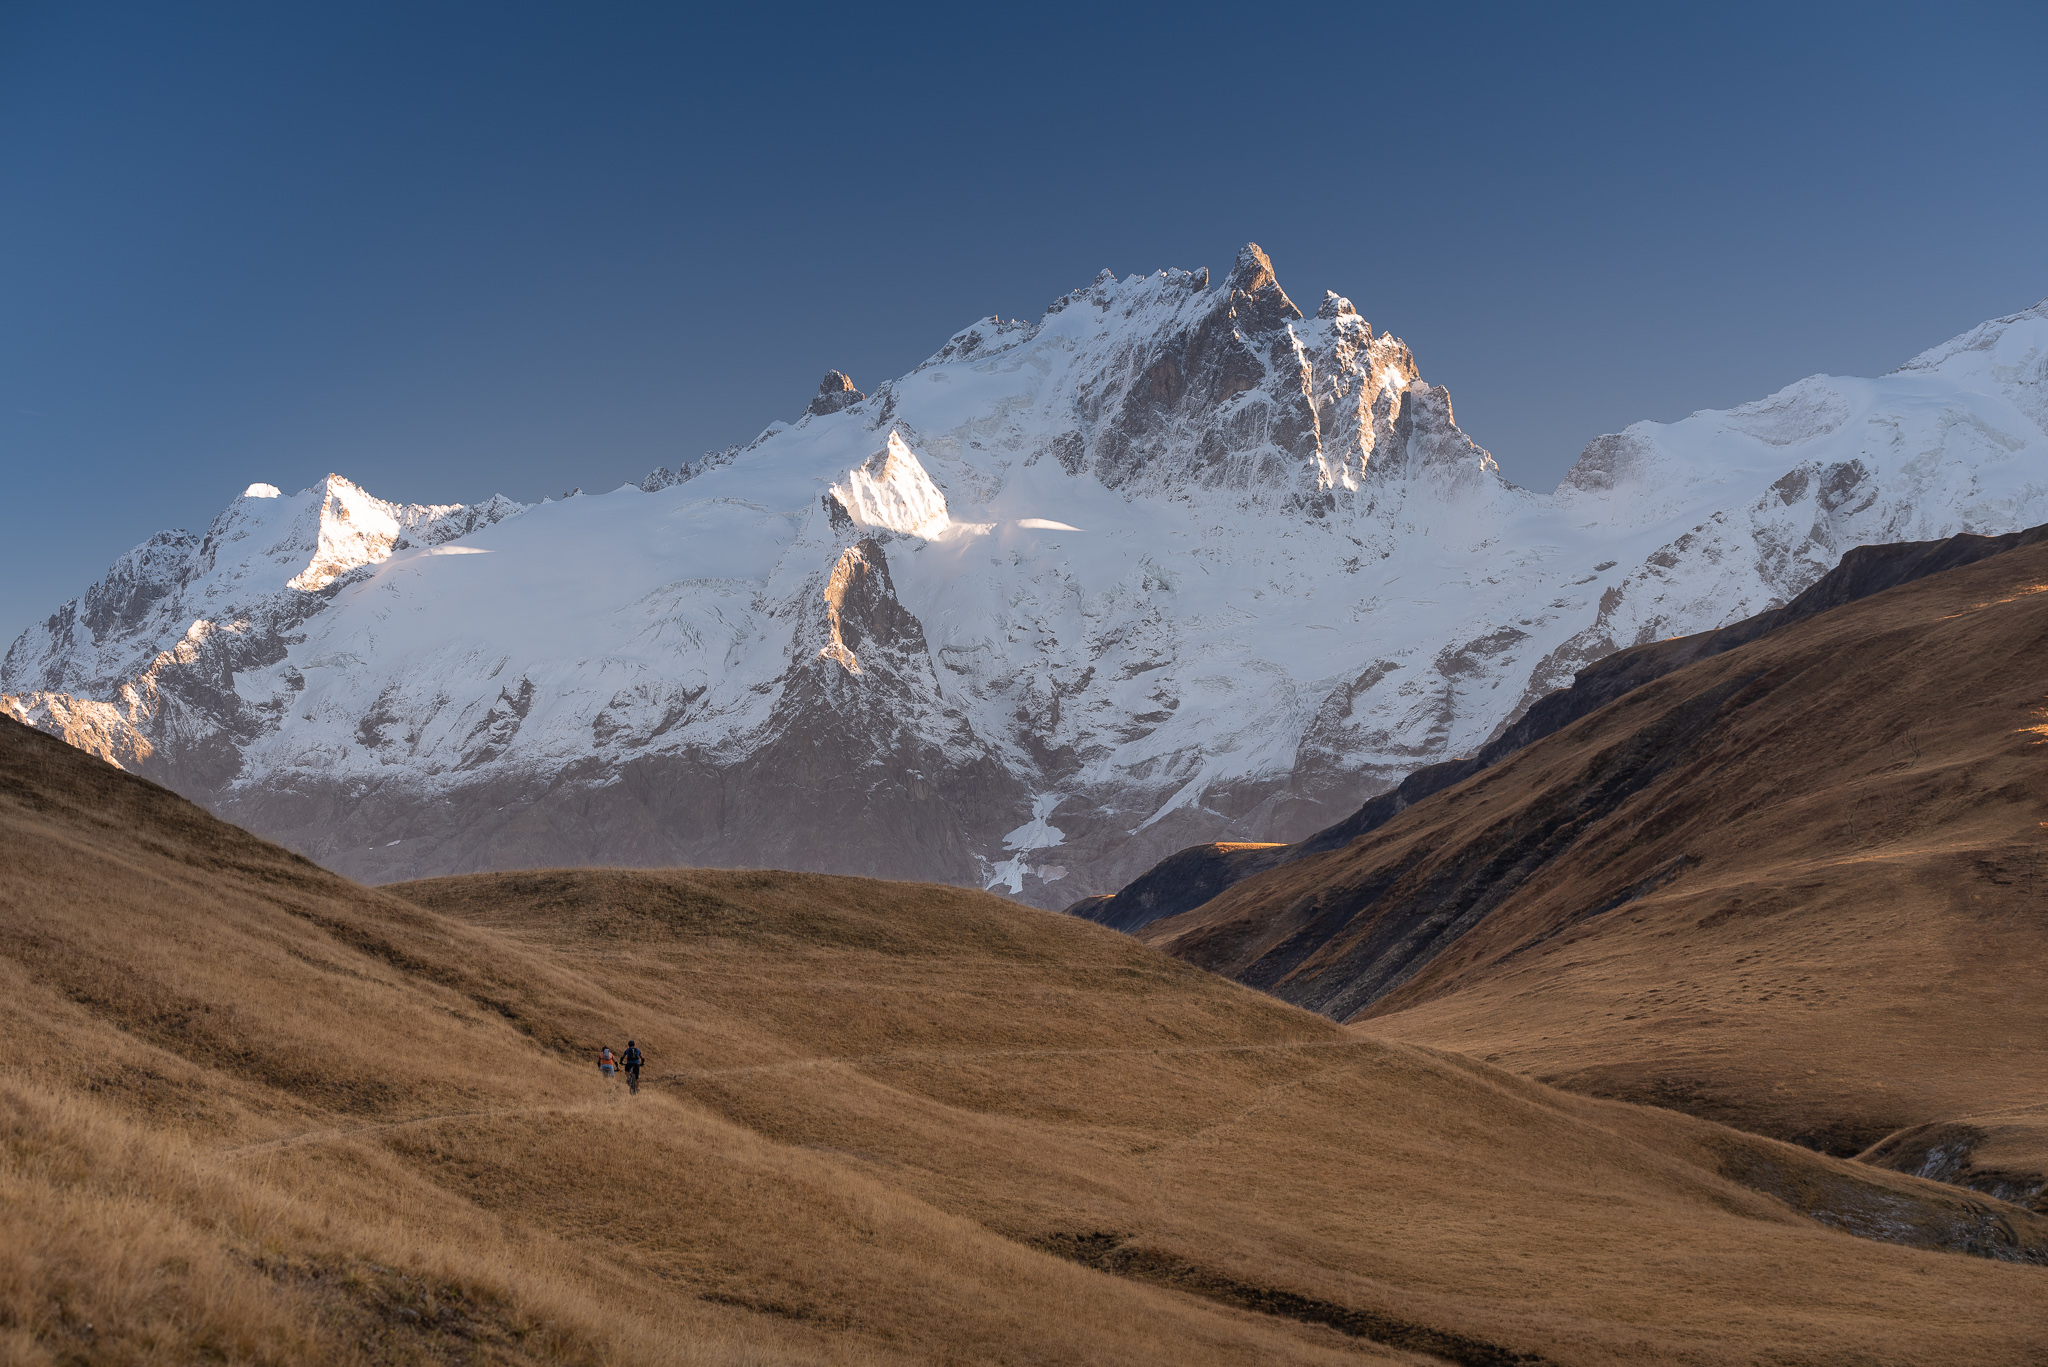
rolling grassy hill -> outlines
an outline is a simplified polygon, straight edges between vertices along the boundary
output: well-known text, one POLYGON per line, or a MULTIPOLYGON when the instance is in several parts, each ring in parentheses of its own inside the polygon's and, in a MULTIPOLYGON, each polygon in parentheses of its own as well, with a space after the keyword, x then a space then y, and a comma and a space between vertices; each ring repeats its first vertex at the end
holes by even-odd
POLYGON ((2048 544, 2039 540, 1803 619, 1649 682, 1343 846, 1248 877, 1196 909, 1143 928, 1151 944, 1389 1038, 1455 1049, 1581 1092, 1664 1104, 1738 1127, 2040 1203, 2048 1180, 2048 632, 2048 544))
POLYGON ((1376 1039, 1178 962, 1112 931, 959 889, 796 874, 586 871, 483 875, 373 890, 347 882, 26 727, 0 722, 0 1361, 15 1363, 899 1362, 2030 1363, 2048 1353, 2043 1267, 2003 1259, 2048 1258, 2048 1222, 1999 1201, 1645 1107, 1569 1094, 1453 1052, 1376 1039), (636 1098, 597 1077, 591 1053, 632 1036, 649 1052, 649 1083, 636 1098))

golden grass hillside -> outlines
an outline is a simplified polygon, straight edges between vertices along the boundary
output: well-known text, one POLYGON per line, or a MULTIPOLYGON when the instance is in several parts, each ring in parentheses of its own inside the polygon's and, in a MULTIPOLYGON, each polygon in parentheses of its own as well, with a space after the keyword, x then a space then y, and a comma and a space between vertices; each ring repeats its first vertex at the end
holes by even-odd
POLYGON ((1145 928, 1149 942, 1299 1000, 1321 999, 1374 1035, 1457 1049, 1580 1091, 1668 1105, 1765 1134, 1934 1174, 2042 1203, 2048 1178, 2048 618, 2048 545, 2031 545, 1836 608, 1661 678, 1338 849, 1248 879, 1196 911, 1145 928), (1393 967, 1419 937, 1443 947, 1393 967))
POLYGON ((1161 956, 1113 932, 962 890, 785 874, 581 872, 475 876, 378 891, 351 885, 25 727, 0 731, 0 1361, 15 1363, 897 1362, 2032 1363, 2048 1354, 2042 1269, 1935 1248, 2048 1251, 2041 1223, 1986 1197, 1816 1156, 1675 1114, 1563 1094, 1474 1061, 1371 1039, 1161 956), (650 1053, 649 1084, 637 1098, 598 1079, 590 1052, 631 1035, 650 1053))

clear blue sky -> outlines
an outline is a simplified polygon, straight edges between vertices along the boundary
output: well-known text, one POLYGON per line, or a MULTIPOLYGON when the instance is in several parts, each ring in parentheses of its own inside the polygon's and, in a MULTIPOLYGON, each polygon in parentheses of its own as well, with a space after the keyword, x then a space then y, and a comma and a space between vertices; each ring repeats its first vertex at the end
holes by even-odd
POLYGON ((1760 396, 1808 372, 1871 373, 2048 291, 2048 5, 982 6, 793 8, 648 4, 72 4, 0 4, 0 642, 95 580, 111 559, 162 526, 200 527, 251 480, 299 488, 332 469, 387 498, 440 502, 606 489, 796 415, 828 366, 868 386, 918 363, 959 326, 991 312, 1028 317, 1096 272, 1227 265, 1240 242, 1259 240, 1300 302, 1333 286, 1415 348, 1425 376, 1451 388, 1461 422, 1518 483, 1548 489, 1595 434, 1760 396))

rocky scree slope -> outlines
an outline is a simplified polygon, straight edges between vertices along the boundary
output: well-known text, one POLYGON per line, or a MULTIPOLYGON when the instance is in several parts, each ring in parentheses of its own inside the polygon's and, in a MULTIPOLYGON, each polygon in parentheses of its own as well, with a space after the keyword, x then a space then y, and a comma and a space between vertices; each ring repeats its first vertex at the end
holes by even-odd
POLYGON ((1855 544, 2013 529, 2048 518, 2042 308, 1988 324, 1878 380, 1813 377, 1756 404, 1600 438, 1552 495, 1516 488, 1465 434, 1408 349, 1332 292, 1304 316, 1253 246, 1218 287, 1201 271, 1096 279, 1029 322, 988 318, 963 330, 913 372, 864 393, 835 371, 795 422, 632 487, 526 508, 394 509, 333 478, 292 500, 251 489, 203 539, 167 532, 125 558, 102 584, 14 642, 0 671, 8 709, 350 875, 371 880, 558 863, 776 865, 977 884, 1053 907, 1117 887, 1191 841, 1292 841, 1324 827, 1421 766, 1475 753, 1576 670, 1618 648, 1719 626, 1793 599, 1855 544))

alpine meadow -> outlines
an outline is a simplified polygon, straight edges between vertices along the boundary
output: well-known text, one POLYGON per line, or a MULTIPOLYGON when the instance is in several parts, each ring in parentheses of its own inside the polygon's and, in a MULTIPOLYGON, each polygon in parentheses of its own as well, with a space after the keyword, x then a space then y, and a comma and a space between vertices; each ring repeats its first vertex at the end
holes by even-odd
POLYGON ((0 8, 0 317, 0 1367, 1268 1367, 2044 1367, 2048 1351, 2048 262, 2048 13, 2008 4, 1529 10, 1494 5, 971 9, 142 6, 0 8))

